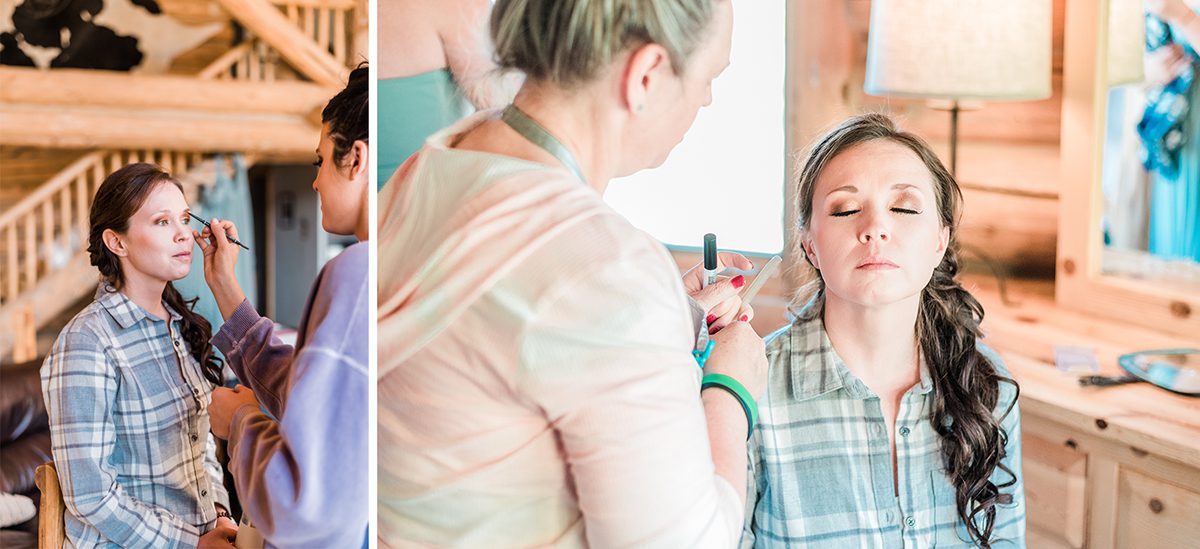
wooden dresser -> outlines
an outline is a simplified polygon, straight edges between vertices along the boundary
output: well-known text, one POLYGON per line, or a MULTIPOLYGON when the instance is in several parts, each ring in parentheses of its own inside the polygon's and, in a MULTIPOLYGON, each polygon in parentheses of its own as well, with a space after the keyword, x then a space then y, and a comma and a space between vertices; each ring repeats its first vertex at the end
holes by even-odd
POLYGON ((1054 304, 1053 282, 1009 281, 1009 305, 1002 304, 995 280, 970 276, 965 284, 984 305, 986 342, 1000 352, 1022 389, 1020 403, 1023 416, 1023 461, 1028 511, 1028 547, 1148 548, 1200 548, 1200 399, 1176 395, 1145 383, 1102 388, 1081 388, 1074 377, 1058 372, 1054 365, 1053 347, 1060 344, 1094 347, 1104 375, 1119 375, 1118 355, 1156 348, 1200 346, 1200 337, 1184 339, 1059 308, 1054 304))

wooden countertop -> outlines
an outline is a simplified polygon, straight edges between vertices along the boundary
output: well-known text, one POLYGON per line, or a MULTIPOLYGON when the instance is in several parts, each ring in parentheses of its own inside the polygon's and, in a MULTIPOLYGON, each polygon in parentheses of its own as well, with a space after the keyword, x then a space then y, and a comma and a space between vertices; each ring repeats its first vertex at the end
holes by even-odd
POLYGON ((1118 375, 1123 373, 1117 363, 1118 356, 1126 353, 1157 348, 1200 347, 1200 337, 1191 340, 1162 334, 1154 331, 1060 308, 1054 302, 1052 280, 1008 280, 1008 297, 1012 304, 1002 304, 995 278, 971 275, 964 278, 964 284, 985 306, 983 327, 987 343, 998 351, 1021 386, 1021 405, 1023 415, 1033 414, 1090 434, 1189 465, 1200 466, 1200 399, 1173 394, 1147 383, 1136 383, 1105 388, 1081 387, 1074 376, 1061 373, 1054 367, 1054 345, 1079 345, 1094 348, 1103 375, 1118 375))

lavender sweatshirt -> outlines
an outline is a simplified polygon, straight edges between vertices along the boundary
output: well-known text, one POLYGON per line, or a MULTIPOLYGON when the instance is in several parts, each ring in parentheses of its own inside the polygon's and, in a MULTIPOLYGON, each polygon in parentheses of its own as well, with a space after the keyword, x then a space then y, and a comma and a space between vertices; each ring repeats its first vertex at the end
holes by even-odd
POLYGON ((368 242, 360 242, 346 249, 324 267, 314 283, 300 326, 295 349, 274 337, 274 322, 260 316, 248 302, 243 302, 212 339, 242 383, 251 388, 264 408, 277 418, 277 422, 258 409, 243 406, 233 417, 229 441, 230 467, 244 511, 270 546, 284 548, 303 547, 346 548, 363 546, 368 520, 368 325, 370 321, 368 283, 368 242))

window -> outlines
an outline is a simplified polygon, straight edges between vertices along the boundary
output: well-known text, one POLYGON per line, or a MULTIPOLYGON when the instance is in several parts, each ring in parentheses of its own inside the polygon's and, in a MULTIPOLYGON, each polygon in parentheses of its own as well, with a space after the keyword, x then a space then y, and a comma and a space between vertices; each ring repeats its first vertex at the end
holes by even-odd
POLYGON ((715 232, 720 249, 777 254, 784 246, 785 119, 784 112, 785 33, 785 2, 739 2, 734 9, 734 25, 730 67, 713 83, 713 104, 701 110, 693 126, 662 167, 613 180, 606 191, 605 200, 638 227, 670 246, 700 248, 704 233, 715 232))

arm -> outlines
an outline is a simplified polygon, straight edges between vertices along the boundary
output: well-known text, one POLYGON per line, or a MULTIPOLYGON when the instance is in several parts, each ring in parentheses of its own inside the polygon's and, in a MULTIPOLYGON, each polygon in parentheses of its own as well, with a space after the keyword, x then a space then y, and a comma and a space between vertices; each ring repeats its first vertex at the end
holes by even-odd
MULTIPOLYGON (((520 389, 540 406, 560 436, 566 460, 573 479, 589 543, 594 546, 730 547, 735 546, 743 528, 745 461, 724 476, 716 473, 705 412, 705 406, 738 406, 731 398, 699 397, 699 371, 689 352, 694 340, 687 318, 685 299, 676 274, 658 254, 644 253, 615 260, 575 281, 567 283, 537 307, 536 315, 522 336, 520 389)), ((735 427, 735 450, 745 459, 745 420, 735 427)))
POLYGON ((292 366, 294 348, 281 342, 274 334, 274 325, 271 320, 260 316, 244 298, 212 339, 212 343, 225 355, 226 361, 242 383, 252 389, 259 402, 276 417, 281 417, 286 406, 288 377, 292 366))
POLYGON ((66 507, 71 514, 96 528, 106 539, 124 547, 184 548, 197 546, 200 534, 199 529, 164 509, 148 505, 130 496, 116 481, 116 471, 108 461, 116 445, 112 412, 114 397, 118 388, 118 379, 97 338, 89 333, 65 332, 60 336, 43 369, 44 395, 50 420, 52 449, 66 507))
POLYGON ((367 283, 367 247, 343 251, 343 255, 353 253, 353 265, 339 257, 319 280, 324 280, 310 306, 307 339, 290 366, 289 398, 305 404, 288 408, 277 423, 253 406, 243 406, 234 414, 230 429, 230 467, 248 517, 272 545, 283 547, 356 547, 361 545, 368 520, 368 364, 369 297, 367 283))
POLYGON ((494 60, 494 50, 488 30, 491 5, 490 0, 462 0, 448 3, 453 7, 447 7, 439 0, 437 12, 442 15, 442 24, 439 33, 443 43, 449 69, 466 98, 479 110, 501 106, 511 102, 522 79, 519 75, 502 73, 494 60))

